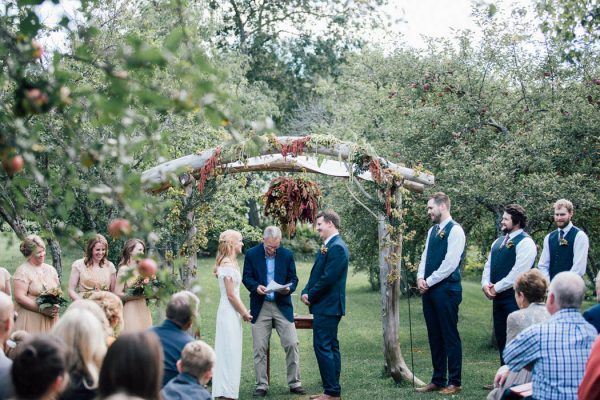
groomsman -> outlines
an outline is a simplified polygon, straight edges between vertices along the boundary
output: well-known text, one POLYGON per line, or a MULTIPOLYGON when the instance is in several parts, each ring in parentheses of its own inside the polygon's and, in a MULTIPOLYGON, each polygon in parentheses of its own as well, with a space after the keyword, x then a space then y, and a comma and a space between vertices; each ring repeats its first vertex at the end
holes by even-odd
POLYGON ((461 374, 462 354, 461 341, 457 327, 459 306, 462 300, 462 291, 460 270, 465 248, 465 235, 461 226, 453 220, 450 214, 451 201, 446 194, 439 192, 432 195, 427 204, 428 214, 435 225, 428 231, 427 239, 417 274, 417 286, 422 295, 423 310, 426 323, 433 367, 433 373, 431 381, 428 385, 415 389, 419 392, 427 392, 438 391, 446 396, 461 392, 461 374))
POLYGON ((565 271, 572 271, 583 277, 586 271, 589 242, 588 236, 581 229, 574 226, 571 221, 573 214, 573 205, 569 200, 561 199, 554 203, 554 220, 558 229, 547 235, 544 240, 542 253, 538 263, 538 267, 543 274, 551 281, 557 273, 565 271))
POLYGON ((340 377, 341 369, 341 358, 338 337, 338 328, 340 320, 345 313, 345 291, 348 268, 349 253, 346 245, 339 234, 340 218, 336 212, 329 210, 317 214, 317 230, 324 243, 318 252, 307 284, 302 293, 301 299, 309 308, 314 317, 313 324, 313 345, 320 372, 324 393, 309 398, 318 400, 339 400, 341 395, 340 377))
POLYGON ((506 341, 506 328, 508 315, 519 308, 516 302, 513 285, 518 275, 529 270, 533 266, 537 253, 536 245, 529 235, 522 230, 526 227, 527 217, 525 211, 522 207, 516 204, 512 204, 505 207, 501 223, 501 228, 504 234, 494 241, 484 268, 481 283, 483 292, 487 298, 493 301, 493 311, 494 331, 500 355, 501 365, 505 365, 502 356, 506 341))

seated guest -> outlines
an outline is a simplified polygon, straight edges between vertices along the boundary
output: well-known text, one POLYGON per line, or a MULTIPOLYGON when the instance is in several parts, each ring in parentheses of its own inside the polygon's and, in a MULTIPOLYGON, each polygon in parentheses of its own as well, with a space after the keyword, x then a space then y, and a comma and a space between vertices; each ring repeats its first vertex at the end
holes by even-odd
POLYGON ((181 357, 181 353, 185 345, 195 339, 186 332, 192 326, 193 320, 197 317, 199 300, 194 294, 188 291, 180 291, 172 296, 166 308, 166 319, 162 325, 149 329, 158 336, 164 353, 164 374, 162 386, 166 385, 173 378, 178 375, 176 364, 181 357))
POLYGON ((177 363, 177 368, 180 373, 173 379, 162 389, 161 393, 163 400, 211 400, 211 394, 207 391, 206 386, 212 377, 212 371, 215 360, 215 354, 213 350, 209 345, 202 341, 198 340, 187 344, 182 351, 181 359, 177 363))
POLYGON ((99 373, 101 365, 107 350, 106 333, 100 322, 91 312, 81 309, 71 309, 63 315, 53 329, 52 333, 63 340, 71 350, 67 358, 69 377, 69 385, 60 397, 61 400, 82 400, 93 399, 96 395, 96 390, 98 386, 99 373))
POLYGON ((588 360, 586 366, 584 375, 578 390, 578 396, 579 400, 595 400, 600 399, 600 336, 596 338, 588 360))
POLYGON ((86 310, 92 313, 100 323, 105 334, 107 338, 107 345, 110 345, 115 339, 114 335, 114 331, 109 322, 106 316, 105 311, 101 308, 99 304, 91 300, 87 299, 80 299, 72 302, 68 307, 66 311, 67 312, 74 309, 86 310))
POLYGON ((112 337, 117 337, 121 330, 123 321, 123 304, 120 298, 112 292, 102 291, 96 291, 98 292, 93 292, 89 295, 88 299, 98 304, 102 309, 113 331, 112 337))
POLYGON ((14 360, 11 375, 17 400, 55 400, 64 389, 68 381, 67 364, 67 355, 68 349, 60 339, 52 335, 34 336, 23 343, 23 347, 14 360))
POLYGON ((10 360, 14 360, 17 354, 20 350, 23 342, 30 338, 31 334, 23 330, 18 330, 12 332, 6 342, 6 355, 10 360))
POLYGON ((155 334, 145 331, 130 333, 124 333, 118 337, 108 350, 100 371, 100 380, 98 389, 99 399, 105 399, 113 395, 120 393, 130 396, 136 396, 146 400, 160 400, 160 384, 162 380, 162 368, 163 364, 160 343, 155 334))
POLYGON ((3 350, 14 324, 14 306, 11 297, 3 292, 0 292, 0 344, 3 346, 0 346, 0 399, 5 399, 13 396, 13 391, 10 374, 12 363, 11 359, 7 358, 3 350))
POLYGON ((576 399, 578 387, 583 376, 586 362, 597 333, 594 327, 585 321, 579 311, 585 292, 585 284, 582 278, 573 271, 558 273, 550 284, 546 306, 552 317, 546 321, 529 327, 522 332, 505 347, 503 357, 510 371, 519 371, 527 366, 532 366, 532 381, 533 399, 576 399))
MULTIPOLYGON (((548 283, 543 274, 537 269, 532 269, 519 275, 516 279, 513 286, 515 293, 516 302, 520 309, 510 314, 507 319, 507 343, 511 342, 521 331, 530 326, 547 320, 550 316, 544 304, 548 283)), ((497 400, 501 399, 505 389, 515 385, 519 385, 531 381, 531 372, 525 369, 518 372, 512 372, 504 365, 497 372, 494 382, 495 389, 488 394, 487 400, 497 400)))
MULTIPOLYGON (((600 303, 593 306, 583 313, 583 317, 591 324, 595 327, 598 333, 600 333, 600 303)), ((595 279, 597 300, 600 300, 600 271, 595 279)))

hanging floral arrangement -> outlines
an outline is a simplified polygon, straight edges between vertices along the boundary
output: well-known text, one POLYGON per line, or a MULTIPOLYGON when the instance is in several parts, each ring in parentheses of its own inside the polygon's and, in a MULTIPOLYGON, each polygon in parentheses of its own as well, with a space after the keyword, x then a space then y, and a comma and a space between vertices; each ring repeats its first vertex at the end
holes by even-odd
POLYGON ((289 176, 282 176, 272 180, 268 190, 264 197, 265 202, 264 213, 265 216, 270 216, 277 220, 291 238, 295 235, 297 222, 315 223, 321 199, 321 192, 316 183, 312 181, 302 178, 296 178, 289 176))

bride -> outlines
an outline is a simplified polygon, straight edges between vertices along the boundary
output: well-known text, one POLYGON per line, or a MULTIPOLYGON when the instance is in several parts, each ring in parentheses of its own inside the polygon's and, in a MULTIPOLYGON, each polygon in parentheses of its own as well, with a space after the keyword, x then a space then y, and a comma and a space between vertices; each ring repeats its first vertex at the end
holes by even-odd
POLYGON ((241 280, 241 276, 236 257, 241 252, 243 244, 241 234, 234 230, 226 230, 220 234, 214 272, 219 281, 220 295, 220 301, 217 313, 215 343, 216 360, 212 382, 212 398, 233 399, 238 399, 241 373, 242 349, 242 326, 241 319, 251 322, 252 316, 240 299, 239 292, 241 280))

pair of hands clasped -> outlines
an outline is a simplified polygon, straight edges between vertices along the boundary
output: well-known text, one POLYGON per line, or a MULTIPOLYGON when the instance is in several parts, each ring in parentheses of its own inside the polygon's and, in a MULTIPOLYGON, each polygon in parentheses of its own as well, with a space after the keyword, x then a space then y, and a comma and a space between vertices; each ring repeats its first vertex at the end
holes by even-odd
POLYGON ((48 317, 49 317, 53 318, 57 316, 59 311, 59 306, 57 305, 53 305, 52 307, 48 307, 42 310, 39 310, 40 313, 48 317))
POLYGON ((482 287, 482 289, 486 297, 491 300, 495 298, 497 294, 496 290, 495 289, 495 285, 491 283, 486 284, 488 285, 482 287))

